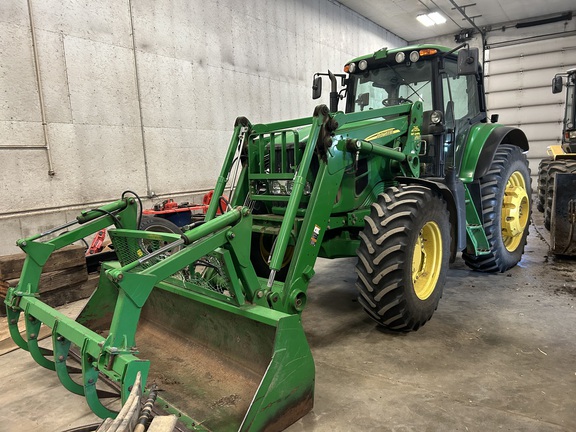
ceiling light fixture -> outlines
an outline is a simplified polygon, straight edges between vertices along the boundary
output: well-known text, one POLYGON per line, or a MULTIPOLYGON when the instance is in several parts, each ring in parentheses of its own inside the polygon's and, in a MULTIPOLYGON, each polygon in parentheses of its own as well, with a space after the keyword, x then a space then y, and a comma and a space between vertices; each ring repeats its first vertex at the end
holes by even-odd
POLYGON ((447 20, 446 19, 443 15, 438 12, 433 12, 428 14, 428 16, 433 20, 435 24, 442 24, 446 23, 447 20))
POLYGON ((419 15, 416 17, 419 22, 423 25, 427 27, 432 26, 435 24, 433 20, 427 15, 425 14, 421 14, 423 15, 419 15))
POLYGON ((421 14, 416 17, 419 22, 423 25, 427 27, 429 27, 438 24, 442 24, 446 23, 446 19, 443 15, 438 12, 430 12, 432 13, 425 14, 421 14))

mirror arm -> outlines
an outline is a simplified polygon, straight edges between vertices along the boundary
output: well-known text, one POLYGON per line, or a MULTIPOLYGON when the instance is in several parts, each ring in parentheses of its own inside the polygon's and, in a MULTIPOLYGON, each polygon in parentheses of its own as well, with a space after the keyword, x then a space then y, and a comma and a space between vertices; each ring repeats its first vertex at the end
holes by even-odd
POLYGON ((457 46, 451 50, 443 54, 442 57, 445 57, 449 55, 466 46, 468 49, 469 47, 468 41, 463 43, 457 46))

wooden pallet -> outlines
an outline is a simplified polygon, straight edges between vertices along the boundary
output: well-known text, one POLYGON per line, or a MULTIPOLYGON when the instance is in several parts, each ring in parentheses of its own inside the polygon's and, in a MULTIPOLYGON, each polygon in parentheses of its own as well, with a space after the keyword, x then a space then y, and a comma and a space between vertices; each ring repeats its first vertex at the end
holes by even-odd
MULTIPOLYGON (((71 245, 56 251, 51 255, 44 267, 39 284, 40 297, 44 302, 53 307, 59 306, 69 302, 88 297, 92 291, 85 283, 88 279, 88 274, 86 265, 85 248, 81 246, 71 245)), ((0 256, 0 303, 4 302, 8 288, 17 286, 26 255, 21 253, 0 256)), ((0 316, 5 316, 6 312, 4 307, 0 307, 0 316)))

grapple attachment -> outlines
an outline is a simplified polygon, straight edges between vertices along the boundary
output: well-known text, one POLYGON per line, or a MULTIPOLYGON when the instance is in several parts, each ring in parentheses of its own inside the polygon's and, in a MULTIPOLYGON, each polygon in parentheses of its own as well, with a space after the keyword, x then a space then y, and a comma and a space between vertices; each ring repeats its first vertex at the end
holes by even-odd
POLYGON ((27 257, 19 285, 9 291, 6 301, 11 335, 21 348, 28 350, 40 365, 56 371, 63 385, 74 393, 83 394, 92 410, 101 417, 116 416, 100 399, 96 384, 102 377, 119 384, 123 403, 126 399, 139 371, 144 382, 156 383, 161 390, 158 400, 163 410, 177 415, 182 423, 191 430, 241 431, 252 430, 282 430, 312 409, 314 382, 314 363, 304 334, 299 315, 274 310, 260 288, 266 286, 266 281, 257 277, 250 261, 251 216, 245 208, 236 208, 181 235, 137 230, 136 206, 131 198, 125 198, 100 209, 82 213, 76 221, 19 242, 27 257), (43 266, 51 252, 114 223, 116 228, 109 231, 119 261, 103 263, 97 288, 76 320, 70 319, 43 303, 37 295, 38 283, 43 266), (40 347, 36 338, 41 323, 52 329, 52 350, 40 347), (81 362, 82 381, 71 379, 74 371, 67 359, 73 350, 81 362), (79 222, 80 227, 42 243, 41 238, 79 222), (26 322, 26 334, 23 338, 18 331, 18 320, 22 314, 26 322))

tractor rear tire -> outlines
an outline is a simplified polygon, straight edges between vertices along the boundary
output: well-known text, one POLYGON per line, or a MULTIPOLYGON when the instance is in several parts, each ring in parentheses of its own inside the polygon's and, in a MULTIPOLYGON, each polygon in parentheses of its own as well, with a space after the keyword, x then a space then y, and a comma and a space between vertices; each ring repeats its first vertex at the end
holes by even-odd
POLYGON ((358 277, 356 285, 359 292, 359 301, 366 311, 376 322, 390 330, 407 332, 417 330, 431 318, 441 298, 450 256, 451 232, 447 207, 443 199, 429 188, 418 185, 401 185, 386 190, 372 206, 370 215, 365 217, 365 228, 360 234, 361 242, 357 251, 358 259, 356 268, 358 277))
POLYGON ((549 167, 552 160, 549 156, 548 158, 544 158, 540 161, 538 169, 538 176, 537 195, 538 199, 537 206, 538 211, 544 213, 545 209, 546 201, 546 195, 548 176, 549 167))
POLYGON ((556 174, 561 173, 576 173, 576 160, 570 159, 557 159, 550 162, 548 168, 548 174, 546 178, 545 193, 544 216, 544 225, 547 230, 550 230, 552 214, 551 215, 554 192, 555 178, 556 174))
POLYGON ((521 260, 529 231, 531 202, 531 181, 528 160, 519 147, 508 144, 503 144, 498 147, 489 170, 480 180, 481 197, 483 210, 481 218, 490 247, 490 253, 482 255, 474 255, 463 252, 462 256, 466 264, 472 269, 487 272, 503 272, 513 267, 521 260))

